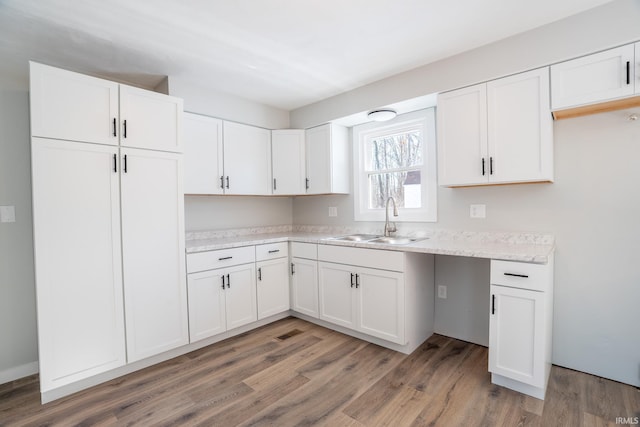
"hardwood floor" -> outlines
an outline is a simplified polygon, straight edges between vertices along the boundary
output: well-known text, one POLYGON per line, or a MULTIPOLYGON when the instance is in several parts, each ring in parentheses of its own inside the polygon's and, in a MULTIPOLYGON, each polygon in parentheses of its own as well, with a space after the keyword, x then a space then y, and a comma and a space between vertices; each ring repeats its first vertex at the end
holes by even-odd
POLYGON ((333 426, 615 426, 617 417, 640 417, 640 390, 620 383, 554 366, 545 402, 491 384, 487 368, 487 348, 435 334, 411 355, 405 355, 293 318, 289 318, 47 404, 40 406, 37 375, 0 386, 0 426, 109 426, 113 425, 276 426, 328 425, 333 426))

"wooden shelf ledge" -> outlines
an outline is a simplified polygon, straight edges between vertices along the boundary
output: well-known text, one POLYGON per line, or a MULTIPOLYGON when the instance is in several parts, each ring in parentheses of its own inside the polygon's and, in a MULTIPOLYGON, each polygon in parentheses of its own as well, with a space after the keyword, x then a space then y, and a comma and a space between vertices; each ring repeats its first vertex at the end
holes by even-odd
POLYGON ((607 102, 571 108, 552 112, 553 117, 555 120, 559 120, 578 117, 588 115, 612 111, 636 107, 640 107, 640 96, 634 96, 636 97, 625 98, 607 102))

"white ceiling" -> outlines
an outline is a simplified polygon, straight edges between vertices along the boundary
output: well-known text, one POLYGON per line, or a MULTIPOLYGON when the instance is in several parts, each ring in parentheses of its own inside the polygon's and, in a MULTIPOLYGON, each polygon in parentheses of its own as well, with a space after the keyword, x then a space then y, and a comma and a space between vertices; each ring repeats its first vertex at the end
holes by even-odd
POLYGON ((160 81, 164 75, 195 82, 199 85, 286 110, 294 109, 375 81, 566 17, 605 3, 611 0, 328 0, 0 0, 0 73, 19 81, 26 81, 26 61, 31 59, 77 71, 124 78, 148 86, 160 81))

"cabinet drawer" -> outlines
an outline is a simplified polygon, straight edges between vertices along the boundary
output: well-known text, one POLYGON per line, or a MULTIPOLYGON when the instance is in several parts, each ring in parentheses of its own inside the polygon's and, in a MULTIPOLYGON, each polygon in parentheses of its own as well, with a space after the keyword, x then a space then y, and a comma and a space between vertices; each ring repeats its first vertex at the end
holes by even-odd
POLYGON ((247 246, 245 247, 223 249, 197 253, 187 254, 187 273, 191 273, 219 268, 247 263, 255 262, 255 251, 254 246, 247 246))
POLYGON ((255 246, 256 261, 260 261, 278 258, 284 257, 288 256, 288 242, 277 242, 279 243, 264 244, 255 246))
POLYGON ((316 260, 318 257, 318 245, 311 243, 291 242, 291 253, 293 257, 303 258, 316 260))
POLYGON ((543 265, 509 261, 491 260, 491 264, 490 281, 492 285, 500 285, 509 287, 539 291, 548 291, 552 282, 552 271, 551 264, 543 265))
POLYGON ((402 272, 404 269, 404 253, 402 252, 373 249, 326 245, 318 245, 318 260, 336 263, 402 272))

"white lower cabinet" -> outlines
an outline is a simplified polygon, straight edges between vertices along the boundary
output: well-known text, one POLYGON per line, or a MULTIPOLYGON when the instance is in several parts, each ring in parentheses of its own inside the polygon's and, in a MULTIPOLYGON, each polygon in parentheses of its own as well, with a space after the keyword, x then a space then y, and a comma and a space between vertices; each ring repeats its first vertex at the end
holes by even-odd
POLYGON ((489 360, 491 372, 509 377, 525 383, 540 387, 544 379, 544 360, 541 342, 543 335, 542 323, 544 312, 544 293, 501 286, 491 285, 492 305, 492 315, 490 319, 490 355, 489 360))
POLYGON ((184 257, 184 242, 182 172, 182 155, 141 149, 121 148, 122 163, 121 184, 122 238, 127 354, 128 362, 137 361, 189 343, 186 280, 184 257))
POLYGON ((358 292, 357 323, 361 332, 400 344, 405 344, 405 300, 404 296, 405 286, 403 273, 372 269, 359 269, 356 273, 356 290, 358 292))
POLYGON ((403 346, 407 345, 411 348, 423 342, 433 331, 433 265, 434 259, 432 255, 406 253, 395 251, 327 245, 318 245, 319 319, 403 346))
POLYGON ((300 313, 313 317, 318 318, 318 261, 313 259, 309 259, 293 257, 291 268, 291 309, 300 313))
POLYGON ((41 391, 47 392, 188 343, 188 329, 184 251, 183 199, 181 155, 177 154, 38 138, 32 138, 32 160, 36 269, 36 284, 38 303, 41 391))
POLYGON ((257 320, 256 297, 255 264, 251 263, 230 267, 188 274, 190 342, 195 342, 247 324, 257 320))
POLYGON ((320 262, 319 267, 320 301, 320 318, 335 324, 357 330, 361 332, 399 344, 405 344, 404 322, 405 318, 404 278, 402 273, 330 263, 320 262))
POLYGON ((355 275, 353 266, 321 262, 318 264, 319 278, 319 318, 338 325, 353 329, 357 329, 356 323, 357 295, 355 291, 355 275))
POLYGON ((318 263, 317 259, 318 251, 318 244, 299 242, 291 242, 290 246, 291 260, 290 272, 291 274, 291 308, 292 310, 314 318, 319 318, 318 301, 318 263))
POLYGON ((256 281, 255 250, 253 246, 217 250, 198 253, 187 254, 187 280, 189 308, 189 332, 190 342, 195 342, 253 322, 257 320, 256 281))
POLYGON ((120 219, 119 178, 113 166, 117 155, 117 147, 37 138, 32 139, 32 170, 36 295, 37 293, 40 385, 42 393, 121 366, 126 363, 122 276, 120 219))
POLYGON ((276 314, 289 310, 290 305, 289 286, 289 281, 288 242, 281 242, 281 243, 258 245, 256 249, 257 287, 257 297, 258 319, 263 319, 276 314))
POLYGON ((491 283, 489 355, 489 370, 492 374, 492 382, 538 398, 543 400, 551 367, 551 330, 552 326, 553 262, 543 265, 491 260, 491 283))

